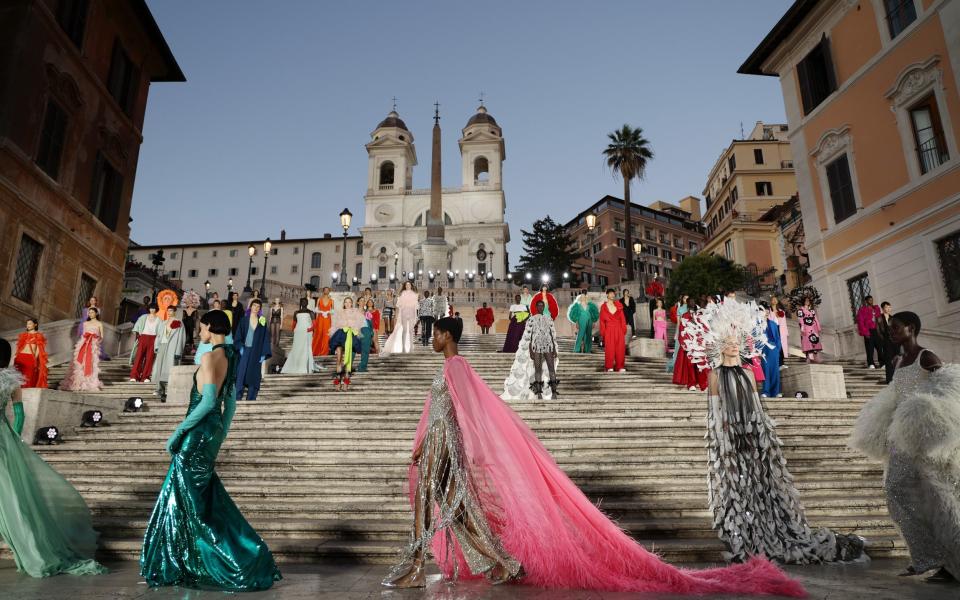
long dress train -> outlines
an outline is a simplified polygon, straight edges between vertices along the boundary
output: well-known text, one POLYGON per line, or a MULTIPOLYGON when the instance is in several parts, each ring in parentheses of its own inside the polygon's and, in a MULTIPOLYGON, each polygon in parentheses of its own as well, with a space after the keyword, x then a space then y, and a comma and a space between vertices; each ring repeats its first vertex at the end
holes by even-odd
POLYGON ((97 330, 93 327, 87 327, 87 321, 84 325, 84 333, 75 346, 73 356, 66 375, 59 385, 59 389, 69 391, 98 391, 103 388, 99 376, 99 366, 100 360, 101 338, 97 330))
POLYGON ((766 412, 743 367, 737 366, 721 366, 716 368, 719 395, 708 395, 707 431, 709 472, 708 500, 713 514, 713 526, 730 550, 724 554, 730 560, 745 561, 755 554, 788 563, 805 564, 857 559, 862 554, 864 541, 856 536, 837 534, 826 528, 812 530, 809 526, 792 477, 787 468, 782 446, 772 420, 766 412))
POLYGON ((413 331, 418 318, 417 313, 419 304, 417 294, 409 290, 403 290, 397 300, 397 316, 393 332, 388 336, 380 350, 380 356, 384 357, 390 354, 409 353, 413 351, 413 331))
POLYGON ((492 391, 462 356, 447 358, 427 398, 417 431, 415 446, 422 449, 419 461, 410 468, 411 503, 418 522, 403 561, 390 578, 401 575, 412 559, 430 549, 446 576, 483 573, 489 565, 501 566, 501 576, 526 572, 522 582, 541 587, 643 592, 776 594, 799 597, 804 595, 803 587, 765 559, 755 558, 744 564, 705 570, 683 570, 667 564, 641 546, 602 513, 561 470, 530 428, 492 391), (427 522, 420 515, 433 517, 431 499, 442 505, 439 516, 427 522), (448 497, 461 502, 445 502, 448 497))
POLYGON ((316 322, 309 312, 298 312, 295 316, 295 324, 292 347, 281 370, 282 374, 308 374, 315 371, 314 364, 313 344, 314 336, 310 329, 316 326, 316 322))
MULTIPOLYGON (((221 410, 235 403, 237 355, 233 346, 216 345, 226 353, 229 366, 215 406, 192 428, 186 432, 172 457, 169 469, 147 527, 140 559, 140 572, 150 586, 173 585, 229 591, 267 590, 281 576, 268 547, 245 519, 229 496, 215 471, 215 462, 225 435, 221 410)), ((195 372, 187 417, 197 408, 203 398, 197 387, 195 372)))
POLYGON ((0 369, 0 537, 11 549, 17 569, 34 577, 42 577, 65 573, 80 575, 105 573, 106 569, 93 559, 97 547, 98 533, 92 528, 90 512, 82 497, 64 478, 45 462, 14 432, 6 418, 6 409, 15 389, 21 385, 22 379, 15 369, 0 369))
MULTIPOLYGON (((529 325, 530 319, 527 319, 523 334, 520 340, 510 372, 504 382, 504 390, 500 398, 511 400, 525 400, 536 399, 536 395, 531 388, 535 375, 535 365, 530 352, 532 329, 529 325)), ((553 399, 552 389, 549 384, 550 378, 548 369, 543 369, 541 373, 542 395, 544 400, 553 399)), ((555 372, 559 370, 559 353, 556 352, 554 360, 555 372)))

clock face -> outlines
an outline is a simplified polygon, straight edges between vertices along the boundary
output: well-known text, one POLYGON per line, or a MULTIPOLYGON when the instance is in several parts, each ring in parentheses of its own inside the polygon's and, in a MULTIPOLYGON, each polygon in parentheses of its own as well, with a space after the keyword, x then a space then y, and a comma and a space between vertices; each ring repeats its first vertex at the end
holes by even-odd
POLYGON ((381 204, 375 208, 375 219, 381 223, 386 223, 392 220, 395 214, 395 207, 390 204, 381 204))

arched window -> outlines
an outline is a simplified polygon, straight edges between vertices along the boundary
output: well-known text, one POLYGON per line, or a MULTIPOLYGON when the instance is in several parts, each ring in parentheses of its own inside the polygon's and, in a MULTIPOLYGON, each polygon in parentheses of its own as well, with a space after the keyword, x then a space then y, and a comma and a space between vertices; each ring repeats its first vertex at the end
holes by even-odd
POLYGON ((474 181, 477 183, 485 183, 489 181, 489 164, 486 157, 481 156, 474 160, 474 181))
POLYGON ((394 183, 394 164, 390 161, 386 161, 380 164, 379 183, 380 186, 392 186, 394 183))
POLYGON ((453 225, 452 219, 448 213, 444 213, 444 221, 445 225, 453 225))
POLYGON ((423 226, 424 216, 424 214, 420 214, 415 221, 414 226, 415 227, 419 227, 423 226))
POLYGON ((314 252, 311 256, 311 269, 321 269, 321 264, 322 256, 320 252, 314 252))
POLYGON ((316 290, 319 290, 320 286, 320 277, 318 276, 311 276, 309 282, 312 287, 316 290))

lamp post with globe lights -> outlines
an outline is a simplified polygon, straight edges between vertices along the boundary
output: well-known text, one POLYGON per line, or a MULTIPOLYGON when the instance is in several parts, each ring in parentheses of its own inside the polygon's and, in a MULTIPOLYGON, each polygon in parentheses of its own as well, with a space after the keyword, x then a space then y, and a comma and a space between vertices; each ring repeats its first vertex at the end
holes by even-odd
POLYGON ((350 291, 350 285, 345 275, 346 271, 346 260, 347 252, 346 248, 348 233, 352 218, 352 214, 347 207, 340 214, 340 220, 343 231, 343 241, 341 271, 338 288, 344 291, 350 291))
POLYGON ((209 303, 210 293, 210 288, 211 284, 209 280, 204 281, 206 299, 209 303))
POLYGON ((398 269, 399 253, 398 251, 395 251, 393 256, 395 264, 394 265, 394 274, 396 274, 398 269))
POLYGON ((586 223, 590 237, 591 274, 591 284, 589 287, 592 289, 597 279, 595 261, 594 243, 595 241, 595 230, 597 223, 597 215, 594 213, 590 213, 585 217, 586 223))
MULTIPOLYGON (((646 270, 641 263, 640 266, 640 294, 639 294, 642 299, 646 299, 645 286, 646 270)), ((638 262, 642 254, 643 248, 640 241, 635 241, 633 244, 633 251, 636 259, 638 262)))
POLYGON ((243 291, 245 295, 249 295, 252 293, 251 280, 251 276, 253 263, 253 259, 256 253, 256 247, 251 244, 248 247, 248 254, 249 258, 248 267, 248 271, 246 283, 243 291))
POLYGON ((267 264, 272 245, 270 238, 269 237, 263 242, 264 259, 264 263, 260 289, 260 297, 263 298, 265 297, 265 284, 267 269, 267 264))

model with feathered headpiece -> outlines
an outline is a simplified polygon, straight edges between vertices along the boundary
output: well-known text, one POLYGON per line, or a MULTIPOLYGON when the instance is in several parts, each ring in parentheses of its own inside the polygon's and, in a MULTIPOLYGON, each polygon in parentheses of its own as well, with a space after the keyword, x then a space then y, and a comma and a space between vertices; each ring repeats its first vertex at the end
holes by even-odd
POLYGON ((762 349, 766 341, 766 312, 753 301, 742 303, 732 299, 727 299, 722 303, 713 303, 697 311, 685 330, 684 347, 691 361, 701 369, 715 369, 721 365, 723 347, 733 343, 738 347, 742 361, 746 363, 761 355, 762 349))

